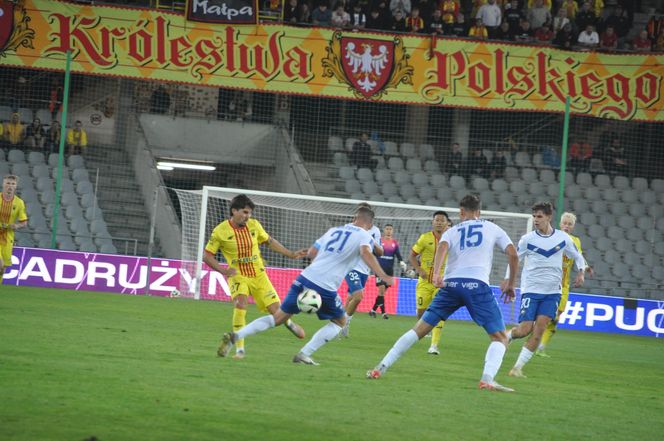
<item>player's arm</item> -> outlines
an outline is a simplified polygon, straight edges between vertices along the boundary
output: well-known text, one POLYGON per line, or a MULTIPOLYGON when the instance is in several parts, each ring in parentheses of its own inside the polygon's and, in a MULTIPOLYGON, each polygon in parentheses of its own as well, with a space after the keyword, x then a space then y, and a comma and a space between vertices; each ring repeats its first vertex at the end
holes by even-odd
POLYGON ((292 259, 299 259, 304 257, 308 255, 308 249, 302 249, 295 251, 290 250, 284 246, 277 240, 271 237, 269 237, 266 242, 269 248, 272 250, 292 259))
POLYGON ((29 221, 25 220, 23 221, 19 221, 12 224, 6 224, 6 228, 8 229, 17 230, 21 229, 27 226, 28 222, 29 221))
MULTIPOLYGON (((518 246, 516 250, 518 261, 523 261, 527 253, 527 245, 526 241, 525 236, 520 239, 518 246)), ((503 282, 501 282, 501 290, 504 292, 508 284, 509 279, 511 270, 508 264, 503 282)))
POLYGON ((516 249, 511 242, 504 250, 504 251, 508 258, 509 272, 508 278, 501 286, 502 293, 501 298, 504 298, 504 302, 507 303, 513 301, 515 297, 515 290, 516 276, 518 272, 519 262, 519 256, 516 249))
POLYGON ((205 250, 203 256, 203 262, 207 264, 211 268, 226 277, 232 277, 237 273, 236 269, 229 266, 226 268, 222 267, 216 258, 214 254, 207 250, 205 250))
POLYGON ((393 285, 393 278, 385 273, 376 258, 372 252, 371 247, 364 245, 360 247, 360 254, 363 260, 364 260, 374 273, 378 277, 389 285, 393 285))
POLYGON ((402 256, 400 252, 400 248, 398 244, 398 242, 395 248, 395 252, 394 255, 398 261, 401 269, 402 271, 406 271, 407 267, 407 265, 402 256))
POLYGON ((373 247, 373 251, 376 256, 380 256, 379 257, 384 255, 384 250, 381 244, 381 238, 379 237, 380 238, 376 239, 373 247))
POLYGON ((573 286, 576 287, 582 286, 585 281, 586 262, 583 256, 574 243, 571 239, 566 240, 566 244, 564 252, 566 256, 574 260, 575 266, 577 270, 577 274, 573 286))
POLYGON ((441 270, 443 263, 446 259, 449 248, 449 243, 445 240, 441 240, 438 244, 433 266, 433 285, 440 288, 443 287, 443 277, 441 274, 441 270))
POLYGON ((413 268, 422 278, 427 279, 428 275, 422 268, 419 263, 418 258, 419 254, 414 250, 411 250, 409 257, 409 262, 413 268))

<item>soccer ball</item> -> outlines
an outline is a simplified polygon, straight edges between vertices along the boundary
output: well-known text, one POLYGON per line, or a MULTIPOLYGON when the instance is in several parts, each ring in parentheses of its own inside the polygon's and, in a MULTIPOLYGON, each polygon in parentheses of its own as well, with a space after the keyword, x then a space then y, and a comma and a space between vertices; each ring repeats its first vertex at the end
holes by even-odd
POLYGON ((181 294, 179 290, 177 289, 175 289, 170 292, 170 297, 172 298, 176 297, 180 297, 181 294))
POLYGON ((301 312, 310 314, 318 311, 322 304, 322 300, 320 295, 315 291, 311 289, 306 289, 298 295, 297 300, 297 305, 301 312))

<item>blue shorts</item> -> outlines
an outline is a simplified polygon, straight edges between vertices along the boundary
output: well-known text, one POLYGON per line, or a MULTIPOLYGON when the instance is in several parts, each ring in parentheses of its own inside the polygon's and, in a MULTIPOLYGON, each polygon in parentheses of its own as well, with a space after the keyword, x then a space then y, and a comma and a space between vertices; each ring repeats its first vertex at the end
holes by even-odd
POLYGON ((351 271, 346 275, 345 280, 348 286, 348 293, 351 294, 364 289, 369 275, 355 271, 351 271))
POLYGON ((323 289, 307 279, 300 275, 296 279, 293 283, 280 307, 283 312, 290 314, 298 314, 301 312, 297 305, 297 296, 306 288, 312 289, 320 294, 322 302, 321 308, 317 311, 318 319, 325 320, 337 319, 344 316, 345 312, 342 301, 336 292, 323 289))
POLYGON ((473 320, 489 334, 505 330, 505 326, 500 308, 490 287, 483 282, 475 279, 468 279, 457 278, 445 280, 445 287, 440 289, 434 297, 430 305, 422 316, 422 320, 435 327, 440 320, 445 320, 461 307, 465 306, 473 320))
POLYGON ((561 300, 561 294, 544 294, 526 293, 522 295, 519 318, 519 322, 528 321, 535 321, 538 316, 549 316, 552 320, 556 318, 557 311, 561 300))

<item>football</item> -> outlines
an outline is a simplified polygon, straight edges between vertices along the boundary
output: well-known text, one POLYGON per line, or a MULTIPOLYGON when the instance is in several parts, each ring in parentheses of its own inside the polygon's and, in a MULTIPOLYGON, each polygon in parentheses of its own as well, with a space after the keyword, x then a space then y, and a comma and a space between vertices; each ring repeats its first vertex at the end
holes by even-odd
POLYGON ((180 297, 181 294, 179 290, 177 289, 175 289, 170 292, 170 297, 172 298, 176 297, 180 297))
POLYGON ((315 291, 311 289, 306 289, 298 295, 297 301, 297 305, 301 312, 310 314, 318 311, 321 306, 322 302, 321 296, 315 291))

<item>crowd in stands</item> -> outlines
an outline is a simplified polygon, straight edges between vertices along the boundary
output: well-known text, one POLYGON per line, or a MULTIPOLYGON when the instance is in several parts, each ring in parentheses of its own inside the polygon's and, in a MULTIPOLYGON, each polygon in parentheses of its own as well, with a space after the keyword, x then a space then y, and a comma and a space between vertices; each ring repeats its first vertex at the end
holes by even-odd
POLYGON ((292 24, 323 26, 356 30, 362 29, 427 34, 488 40, 504 40, 532 44, 552 45, 569 49, 628 50, 643 52, 664 50, 664 18, 652 17, 646 28, 632 32, 634 8, 634 2, 627 0, 286 0, 283 13, 284 22, 292 24))

